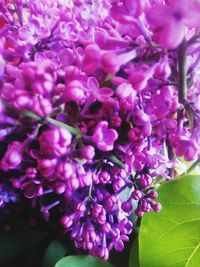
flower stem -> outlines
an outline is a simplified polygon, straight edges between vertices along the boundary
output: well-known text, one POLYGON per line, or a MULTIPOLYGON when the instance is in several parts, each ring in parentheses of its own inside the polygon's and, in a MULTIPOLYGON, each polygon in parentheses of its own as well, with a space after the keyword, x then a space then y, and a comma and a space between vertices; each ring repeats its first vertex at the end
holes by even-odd
POLYGON ((187 47, 186 40, 184 40, 181 44, 178 51, 178 64, 179 76, 179 80, 178 93, 179 101, 181 104, 185 104, 186 98, 187 98, 186 94, 187 88, 187 66, 186 55, 186 51, 187 47))
POLYGON ((196 167, 200 164, 200 159, 197 159, 187 170, 185 174, 188 174, 189 173, 196 167))
POLYGON ((24 115, 30 118, 34 119, 38 121, 42 121, 43 120, 57 126, 61 128, 65 128, 67 130, 71 133, 75 135, 81 135, 81 133, 78 129, 68 125, 62 122, 61 122, 49 117, 44 118, 44 119, 40 117, 34 113, 30 111, 26 110, 24 112, 23 110, 23 115, 24 115))
POLYGON ((75 135, 81 135, 81 133, 78 129, 73 127, 61 122, 49 117, 48 118, 47 116, 46 121, 51 123, 59 127, 64 128, 70 132, 75 135))
POLYGON ((109 157, 110 160, 114 163, 121 167, 124 167, 124 163, 121 161, 115 156, 111 154, 109 157))

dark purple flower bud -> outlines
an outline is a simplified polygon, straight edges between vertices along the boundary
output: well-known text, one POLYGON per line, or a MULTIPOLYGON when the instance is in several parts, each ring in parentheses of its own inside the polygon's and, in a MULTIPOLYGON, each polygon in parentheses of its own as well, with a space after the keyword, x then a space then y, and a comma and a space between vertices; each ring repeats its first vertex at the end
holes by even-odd
POLYGON ((80 187, 90 186, 92 184, 92 180, 93 176, 91 171, 86 172, 85 174, 79 175, 78 180, 79 178, 79 183, 80 187))
POLYGON ((141 191, 136 189, 136 190, 133 191, 131 197, 135 200, 140 200, 144 195, 145 194, 141 191))
POLYGON ((35 62, 22 63, 22 74, 24 82, 26 87, 30 90, 30 89, 37 94, 39 94, 45 96, 50 95, 48 94, 52 92, 54 84, 54 79, 51 67, 48 63, 43 61, 42 63, 38 64, 35 62))
POLYGON ((123 233, 125 235, 129 235, 133 230, 133 223, 126 218, 122 219, 124 220, 121 220, 118 226, 121 231, 121 233, 123 233))
POLYGON ((150 204, 153 210, 157 212, 160 212, 162 208, 162 205, 159 203, 153 202, 155 201, 150 201, 150 204))
POLYGON ((73 80, 67 84, 66 88, 63 94, 63 97, 65 101, 73 101, 77 103, 78 104, 83 104, 85 101, 85 93, 84 88, 81 82, 77 80, 73 80))
POLYGON ((28 182, 23 182, 25 183, 21 184, 20 188, 23 192, 24 190, 24 195, 25 197, 30 199, 36 197, 41 196, 43 193, 43 188, 40 181, 36 180, 32 180, 28 182))
POLYGON ((17 141, 13 141, 13 142, 9 144, 6 152, 0 162, 0 168, 5 171, 9 171, 11 169, 17 169, 21 163, 22 161, 22 143, 21 143, 17 141))
POLYGON ((67 215, 63 216, 60 221, 61 225, 65 228, 67 229, 71 227, 73 223, 74 215, 73 214, 68 216, 67 215))
POLYGON ((57 195, 58 194, 63 194, 65 191, 66 187, 65 183, 60 181, 56 181, 54 184, 53 188, 57 195))
POLYGON ((30 109, 32 105, 32 101, 33 101, 31 97, 30 93, 23 90, 16 90, 15 93, 15 97, 12 101, 13 106, 17 109, 20 110, 26 109, 30 109))
POLYGON ((109 258, 109 251, 106 247, 102 247, 101 249, 100 247, 99 253, 99 257, 105 260, 108 260, 109 258))
MULTIPOLYGON (((78 222, 72 229, 71 234, 71 238, 76 240, 77 242, 79 240, 77 240, 79 236, 81 233, 82 235, 83 230, 83 226, 78 222)), ((80 244, 79 244, 76 242, 75 245, 79 248, 81 247, 80 244)), ((70 223, 71 225, 71 220, 70 223)))
POLYGON ((74 172, 72 163, 68 162, 65 162, 63 161, 59 163, 58 164, 56 167, 55 173, 57 177, 61 179, 61 180, 65 180, 70 178, 72 176, 73 172, 74 172))
POLYGON ((51 114, 53 109, 52 108, 51 102, 48 99, 39 97, 34 97, 32 100, 31 104, 29 104, 29 108, 35 113, 39 116, 41 117, 45 117, 51 114))
POLYGON ((142 129, 135 127, 133 128, 131 128, 128 132, 128 138, 133 142, 137 142, 143 139, 144 138, 143 134, 142 129))
POLYGON ((120 235, 120 229, 117 227, 113 225, 110 232, 111 238, 115 239, 119 237, 120 235))
POLYGON ((98 202, 102 202, 104 199, 105 198, 104 193, 100 188, 97 188, 96 191, 96 195, 98 202))
POLYGON ((121 118, 117 116, 113 116, 111 119, 110 123, 111 127, 116 128, 116 129, 120 127, 122 122, 122 119, 121 118))
POLYGON ((147 187, 151 185, 153 180, 152 181, 152 177, 150 175, 146 174, 145 175, 141 175, 141 178, 140 176, 139 182, 140 186, 145 187, 147 187))
POLYGON ((144 167, 146 162, 146 158, 144 153, 140 152, 138 152, 134 154, 135 158, 133 165, 134 169, 137 171, 141 171, 144 167))
POLYGON ((145 214, 144 213, 139 206, 135 211, 136 216, 141 217, 145 214))
POLYGON ((150 191, 146 194, 145 195, 146 198, 156 199, 158 197, 158 193, 155 191, 150 191))
POLYGON ((105 184, 110 183, 111 176, 110 175, 107 171, 100 171, 100 173, 98 175, 99 182, 102 184, 105 184))
POLYGON ((137 110, 134 115, 133 122, 135 125, 143 127, 142 128, 142 133, 144 137, 150 136, 151 135, 152 127, 149 116, 141 110, 137 110))
POLYGON ((115 239, 117 240, 113 241, 114 242, 114 246, 115 250, 120 251, 122 251, 124 248, 124 244, 122 240, 120 239, 115 239))
POLYGON ((79 180, 76 178, 72 176, 71 178, 66 180, 66 187, 71 191, 77 190, 80 186, 79 180))
POLYGON ((132 212, 133 208, 131 202, 132 201, 125 201, 127 202, 123 202, 121 206, 122 210, 127 213, 130 214, 132 212))
POLYGON ((124 158, 125 162, 125 168, 124 166, 125 171, 129 174, 132 174, 133 172, 133 166, 135 159, 134 155, 132 154, 130 154, 132 155, 126 154, 124 158))
POLYGON ((106 213, 105 209, 100 205, 96 204, 92 207, 92 216, 96 219, 99 224, 104 224, 106 220, 106 213))
POLYGON ((84 230, 83 237, 86 241, 91 241, 92 243, 96 241, 97 236, 94 228, 92 225, 87 226, 84 230))
POLYGON ((113 149, 114 143, 117 139, 118 138, 118 134, 117 134, 116 130, 112 129, 108 129, 108 122, 106 121, 102 121, 98 123, 96 127, 92 139, 93 137, 93 140, 96 144, 98 148, 99 149, 103 151, 109 151, 113 149))
POLYGON ((32 167, 30 167, 26 169, 26 176, 31 179, 32 179, 36 178, 37 174, 37 169, 32 167))
POLYGON ((86 206, 84 202, 79 202, 76 206, 76 210, 81 214, 79 215, 83 215, 86 211, 86 209, 87 211, 86 206))
POLYGON ((107 212, 111 210, 112 210, 112 209, 117 202, 116 196, 114 195, 108 195, 105 200, 104 203, 105 209, 107 212))
POLYGON ((101 227, 102 231, 102 232, 107 233, 109 233, 111 229, 111 227, 110 223, 106 222, 102 225, 102 229, 101 227))
POLYGON ((86 146, 81 149, 81 154, 85 159, 90 161, 94 158, 95 154, 95 150, 93 146, 89 145, 86 146))
POLYGON ((71 135, 66 129, 62 128, 54 128, 52 129, 43 131, 39 138, 40 148, 41 152, 48 156, 55 156, 59 157, 64 155, 66 154, 68 150, 68 146, 70 145, 72 137, 71 135))
POLYGON ((126 184, 124 180, 120 178, 116 179, 115 179, 113 183, 112 184, 112 185, 114 192, 118 192, 121 188, 125 186, 126 184))
POLYGON ((143 212, 148 212, 152 211, 152 208, 150 203, 148 202, 150 201, 148 201, 144 199, 143 199, 140 204, 140 207, 143 212))
POLYGON ((43 175, 45 177, 49 177, 53 175, 55 170, 55 168, 57 164, 57 159, 51 159, 41 158, 43 159, 38 159, 37 164, 38 169, 42 176, 43 175))

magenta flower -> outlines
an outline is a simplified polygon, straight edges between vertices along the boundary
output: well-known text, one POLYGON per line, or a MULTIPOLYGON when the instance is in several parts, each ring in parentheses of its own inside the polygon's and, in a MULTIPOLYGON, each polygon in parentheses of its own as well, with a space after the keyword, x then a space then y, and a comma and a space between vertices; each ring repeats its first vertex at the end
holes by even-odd
POLYGON ((190 138, 185 136, 178 135, 173 137, 173 144, 175 148, 177 156, 181 157, 182 156, 184 157, 186 161, 190 161, 194 160, 198 157, 199 151, 199 146, 194 140, 190 138))
POLYGON ((152 27, 153 31, 153 37, 156 42, 160 44, 163 48, 172 49, 176 48, 180 44, 184 38, 186 33, 186 27, 195 27, 199 26, 199 19, 200 5, 197 1, 193 0, 172 0, 169 5, 158 5, 149 9, 146 13, 148 21, 152 27))
MULTIPOLYGON (((37 167, 41 175, 49 179, 49 177, 50 177, 54 174, 55 168, 57 164, 57 159, 38 158, 37 165, 37 167)), ((54 175, 53 177, 55 178, 54 175)))
POLYGON ((87 82, 88 90, 89 94, 93 96, 94 100, 98 100, 99 102, 103 102, 108 100, 112 97, 113 93, 113 90, 111 88, 105 87, 100 88, 100 86, 98 82, 94 77, 90 77, 87 82))
POLYGON ((103 56, 101 62, 102 68, 106 73, 110 73, 114 74, 120 70, 121 65, 122 65, 126 64, 137 56, 137 53, 135 49, 132 50, 118 55, 116 53, 112 52, 106 52, 103 56))
POLYGON ((68 146, 70 145, 72 137, 71 135, 66 129, 62 128, 52 128, 54 129, 44 131, 39 137, 40 149, 43 154, 53 157, 65 155, 66 154, 68 150, 68 146))
POLYGON ((98 123, 95 129, 93 136, 93 140, 96 144, 98 148, 99 149, 103 151, 110 151, 113 149, 114 143, 117 139, 118 138, 118 134, 116 130, 112 129, 108 129, 108 122, 106 121, 102 121, 98 123))
POLYGON ((132 107, 133 107, 136 101, 136 92, 130 83, 122 83, 117 87, 116 92, 116 94, 119 98, 123 100, 126 99, 126 101, 128 101, 132 107))
POLYGON ((174 87, 170 86, 165 86, 159 91, 158 91, 153 95, 152 100, 152 104, 154 107, 156 116, 159 118, 165 117, 167 114, 172 113, 176 111, 179 105, 177 97, 177 92, 176 92, 174 87))
POLYGON ((78 104, 83 104, 85 101, 86 95, 85 97, 84 87, 80 80, 74 80, 67 83, 64 93, 63 91, 63 97, 65 101, 73 101, 77 103, 78 104))
POLYGON ((12 169, 18 169, 22 161, 22 145, 21 143, 17 141, 13 141, 13 142, 9 144, 6 152, 0 162, 0 168, 5 171, 8 171, 12 169))

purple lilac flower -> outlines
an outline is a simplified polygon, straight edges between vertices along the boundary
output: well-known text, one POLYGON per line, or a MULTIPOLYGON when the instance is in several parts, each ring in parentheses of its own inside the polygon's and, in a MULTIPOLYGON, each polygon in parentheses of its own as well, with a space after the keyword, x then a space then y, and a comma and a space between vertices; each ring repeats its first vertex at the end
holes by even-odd
POLYGON ((0 155, 0 171, 8 179, 0 184, 0 205, 3 209, 10 202, 16 202, 20 193, 25 201, 29 201, 31 208, 38 207, 45 220, 51 220, 52 211, 56 209, 62 230, 71 237, 76 247, 86 250, 91 254, 107 260, 112 249, 122 251, 134 227, 128 215, 132 213, 139 217, 150 211, 160 212, 162 206, 156 202, 157 194, 154 187, 158 183, 157 176, 165 180, 172 179, 170 171, 176 166, 173 155, 182 156, 188 161, 198 159, 200 144, 199 105, 199 72, 195 71, 199 64, 199 46, 198 39, 200 6, 198 1, 131 0, 111 1, 106 0, 90 1, 66 1, 34 0, 29 2, 22 0, 14 3, 4 0, 0 6, 0 144, 2 148, 0 155), (180 47, 184 41, 187 45, 186 58, 188 59, 187 84, 184 99, 180 99, 180 92, 183 88, 177 78, 180 74, 180 67, 177 63, 180 47), (50 199, 51 204, 45 205, 46 198, 50 199), (129 194, 123 197, 128 190, 129 194))
POLYGON ((113 146, 115 141, 118 137, 116 130, 108 128, 108 122, 106 121, 102 121, 98 123, 95 129, 93 136, 93 140, 96 144, 98 148, 99 149, 103 151, 109 151, 113 149, 113 146))
POLYGON ((155 7, 150 8, 147 12, 147 18, 153 28, 155 42, 156 40, 162 47, 167 48, 176 48, 181 42, 184 38, 186 30, 186 27, 190 27, 188 28, 199 26, 199 20, 198 16, 200 8, 199 2, 195 1, 190 1, 186 0, 182 1, 177 1, 173 0, 175 1, 170 1, 170 5, 158 5, 155 9, 155 7), (187 11, 190 10, 190 12, 187 11))

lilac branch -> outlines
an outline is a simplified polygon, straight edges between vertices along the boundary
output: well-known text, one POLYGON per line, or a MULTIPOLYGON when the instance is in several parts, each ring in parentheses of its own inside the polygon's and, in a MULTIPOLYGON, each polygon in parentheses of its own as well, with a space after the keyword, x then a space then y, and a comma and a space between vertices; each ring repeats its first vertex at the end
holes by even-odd
POLYGON ((185 174, 189 174, 192 170, 200 164, 200 159, 198 159, 186 170, 185 174))
POLYGON ((186 45, 186 40, 184 40, 179 47, 178 52, 178 65, 179 77, 179 81, 178 92, 179 102, 184 105, 186 100, 187 81, 187 68, 186 53, 187 43, 186 45))
POLYGON ((65 128, 67 130, 71 133, 75 135, 81 135, 81 133, 78 129, 64 123, 56 120, 52 118, 48 117, 44 118, 39 117, 39 116, 32 112, 27 110, 26 109, 23 113, 23 115, 24 115, 30 118, 34 119, 38 121, 42 121, 43 120, 57 126, 61 128, 65 128))
POLYGON ((112 155, 110 155, 109 158, 111 161, 121 167, 124 167, 124 163, 117 158, 116 156, 112 155))

